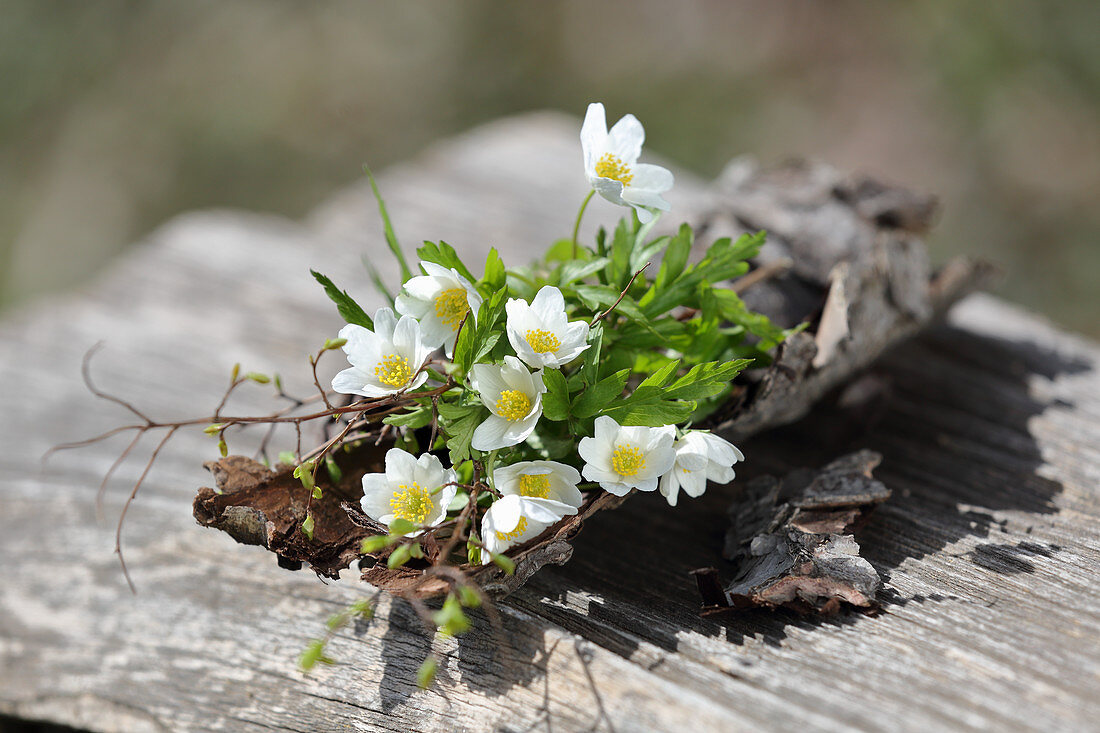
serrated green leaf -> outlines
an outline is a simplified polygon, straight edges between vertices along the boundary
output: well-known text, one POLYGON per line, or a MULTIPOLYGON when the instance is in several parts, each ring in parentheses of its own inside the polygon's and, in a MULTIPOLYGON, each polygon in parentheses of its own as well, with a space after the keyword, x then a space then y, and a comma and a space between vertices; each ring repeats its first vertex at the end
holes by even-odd
POLYGON ((572 406, 572 413, 578 418, 586 418, 596 414, 611 404, 621 395, 630 373, 630 369, 623 369, 611 375, 591 386, 577 397, 572 406))
POLYGON ((416 252, 422 261, 432 262, 449 269, 453 268, 461 275, 473 283, 477 281, 468 268, 462 261, 453 247, 442 241, 435 243, 426 240, 416 252))
POLYGON ((485 410, 482 405, 456 405, 448 403, 440 403, 438 407, 441 418, 441 426, 446 437, 452 465, 457 465, 470 457, 470 442, 477 427, 483 421, 485 410))
POLYGON ((542 377, 547 390, 543 395, 542 403, 543 407, 543 416, 552 421, 565 421, 569 415, 569 396, 565 378, 558 369, 544 369, 542 377))
POLYGON ((328 297, 336 304, 339 314, 346 322, 364 327, 373 330, 373 321, 347 292, 339 289, 329 278, 314 270, 310 270, 312 275, 323 287, 328 297))
POLYGON ((506 286, 506 271, 504 263, 495 248, 490 248, 486 261, 484 271, 484 276, 481 281, 484 290, 483 294, 490 294, 500 290, 506 286))

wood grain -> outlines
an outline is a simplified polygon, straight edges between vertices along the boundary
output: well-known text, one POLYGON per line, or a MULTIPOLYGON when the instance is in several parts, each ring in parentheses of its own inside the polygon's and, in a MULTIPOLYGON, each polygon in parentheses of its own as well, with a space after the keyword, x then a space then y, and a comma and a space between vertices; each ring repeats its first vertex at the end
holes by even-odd
MULTIPOLYGON (((745 443, 745 476, 821 464, 852 448, 870 448, 885 456, 875 475, 896 492, 857 536, 863 553, 885 580, 887 606, 881 616, 843 615, 823 622, 770 611, 701 619, 690 569, 719 562, 728 506, 739 482, 669 510, 659 496, 644 495, 591 519, 566 566, 545 568, 502 605, 499 634, 482 618, 475 632, 442 647, 445 660, 433 689, 417 693, 412 676, 428 642, 410 609, 380 597, 378 619, 341 632, 331 648, 342 664, 302 676, 293 660, 327 615, 368 590, 355 582, 323 584, 311 574, 280 570, 269 554, 193 524, 190 489, 207 481, 200 463, 216 453, 209 437, 184 434, 170 445, 133 508, 124 537, 138 594, 130 596, 113 555, 113 519, 140 465, 124 466, 108 495, 105 521, 97 521, 93 498, 100 478, 124 443, 59 456, 42 472, 37 460, 48 446, 114 426, 123 414, 87 395, 79 381, 80 356, 94 341, 108 341, 93 370, 102 387, 127 395, 162 417, 206 411, 206 398, 219 393, 235 360, 254 370, 282 372, 290 390, 308 390, 306 354, 341 325, 307 270, 313 265, 370 303, 359 254, 386 268, 377 216, 361 185, 339 195, 302 222, 238 212, 200 212, 173 220, 83 291, 30 306, 0 321, 0 373, 4 581, 0 586, 0 713, 105 731, 344 730, 1089 730, 1100 720, 1100 595, 1093 577, 1100 558, 1100 348, 990 297, 972 297, 953 312, 949 325, 889 353, 870 373, 795 425, 745 443)), ((443 238, 471 256, 495 245, 517 257, 565 231, 584 191, 577 163, 577 120, 535 114, 497 123, 439 145, 380 178, 404 241, 443 238)), ((673 203, 677 221, 701 215, 709 196, 701 183, 679 173, 673 203)), ((258 386, 235 402, 241 411, 265 409, 270 397, 258 386)), ((593 204, 588 227, 619 212, 593 204)))

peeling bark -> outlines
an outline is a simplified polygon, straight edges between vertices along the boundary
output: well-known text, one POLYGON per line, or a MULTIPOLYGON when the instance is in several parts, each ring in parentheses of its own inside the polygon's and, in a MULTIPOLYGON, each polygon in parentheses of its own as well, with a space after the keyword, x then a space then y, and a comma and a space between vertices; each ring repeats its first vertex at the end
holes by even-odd
POLYGON ((749 482, 742 497, 729 508, 732 525, 726 537, 725 555, 739 566, 737 575, 726 588, 719 590, 717 571, 708 568, 695 573, 704 603, 703 614, 755 607, 785 607, 802 612, 835 613, 844 604, 866 608, 873 607, 881 581, 875 569, 859 555, 859 547, 850 532, 863 523, 875 506, 890 497, 890 490, 870 475, 881 460, 880 454, 864 450, 836 460, 819 471, 795 470, 781 480, 767 475, 749 482))

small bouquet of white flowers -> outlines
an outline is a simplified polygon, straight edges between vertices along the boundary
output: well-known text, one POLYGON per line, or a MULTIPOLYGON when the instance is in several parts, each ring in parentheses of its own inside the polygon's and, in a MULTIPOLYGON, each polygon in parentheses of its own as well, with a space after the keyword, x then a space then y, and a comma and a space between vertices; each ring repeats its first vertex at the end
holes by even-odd
MULTIPOLYGON (((200 523, 226 530, 237 540, 265 545, 289 568, 309 563, 317 572, 334 578, 356 560, 366 580, 410 599, 430 624, 446 634, 459 634, 471 625, 465 610, 513 589, 542 564, 567 560, 571 549, 564 542, 592 512, 617 505, 632 491, 659 491, 672 507, 684 496, 699 497, 710 482, 729 483, 743 455, 733 444, 706 429, 709 418, 743 388, 734 381, 751 362, 768 363, 770 351, 797 329, 783 330, 745 306, 735 286, 765 241, 763 232, 713 241, 699 257, 689 225, 667 235, 653 235, 674 177, 663 167, 638 162, 645 134, 638 120, 627 114, 608 131, 602 104, 590 104, 581 132, 584 171, 592 188, 580 207, 572 237, 559 240, 535 264, 505 263, 492 248, 478 274, 445 242, 420 246, 415 270, 409 266, 375 186, 387 242, 404 275, 395 296, 375 271, 372 279, 389 304, 370 315, 325 275, 313 272, 347 324, 310 359, 318 394, 265 417, 232 417, 221 413, 231 390, 246 382, 274 383, 279 396, 287 399, 280 378, 234 369, 229 389, 212 417, 136 426, 139 433, 198 424, 217 440, 223 459, 209 464, 218 488, 200 490, 194 509, 200 523), (295 450, 280 453, 277 465, 228 454, 227 434, 257 424, 292 424, 299 434, 295 450), (600 230, 592 244, 577 241, 581 219, 594 194, 630 210, 612 231, 600 230), (325 353, 343 350, 348 363, 324 390, 317 376, 317 362, 325 353), (314 450, 302 451, 302 425, 326 425, 326 440, 314 450), (445 599, 435 612, 423 603, 431 596, 445 599)), ((330 620, 330 631, 371 609, 361 602, 330 620)), ((325 639, 319 639, 301 658, 306 668, 323 659, 325 639)))

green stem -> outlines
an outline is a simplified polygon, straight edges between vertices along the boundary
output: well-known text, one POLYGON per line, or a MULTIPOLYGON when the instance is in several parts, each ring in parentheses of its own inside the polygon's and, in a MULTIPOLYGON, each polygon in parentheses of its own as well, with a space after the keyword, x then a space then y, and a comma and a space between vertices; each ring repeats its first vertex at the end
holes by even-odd
POLYGON ((582 219, 587 206, 595 193, 595 189, 591 189, 585 198, 579 210, 575 223, 572 236, 573 249, 572 253, 573 259, 577 259, 579 254, 578 249, 578 234, 582 219))

